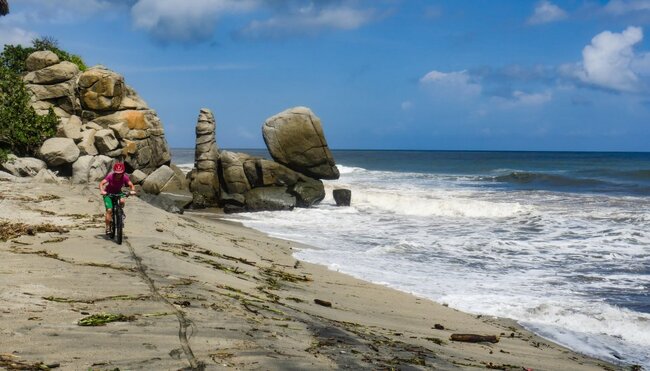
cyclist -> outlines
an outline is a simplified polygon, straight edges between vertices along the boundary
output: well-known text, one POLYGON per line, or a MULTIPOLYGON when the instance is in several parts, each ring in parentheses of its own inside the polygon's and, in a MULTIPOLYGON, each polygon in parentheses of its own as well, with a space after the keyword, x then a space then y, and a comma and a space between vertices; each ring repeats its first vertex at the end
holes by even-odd
MULTIPOLYGON (((100 191, 103 196, 106 210, 105 216, 106 232, 108 234, 110 230, 110 225, 112 217, 112 200, 108 194, 120 194, 122 187, 127 186, 130 188, 130 194, 135 195, 135 189, 134 185, 130 180, 127 174, 125 174, 125 167, 124 163, 118 162, 113 165, 113 171, 110 173, 100 182, 99 187, 100 191)), ((125 204, 125 199, 120 197, 120 202, 123 208, 125 204)))

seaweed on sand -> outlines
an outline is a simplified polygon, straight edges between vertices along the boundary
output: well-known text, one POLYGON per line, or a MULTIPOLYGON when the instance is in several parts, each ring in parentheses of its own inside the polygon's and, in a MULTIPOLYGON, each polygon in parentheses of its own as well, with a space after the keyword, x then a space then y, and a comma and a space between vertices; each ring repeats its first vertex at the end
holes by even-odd
POLYGON ((78 321, 78 326, 103 326, 111 322, 129 322, 135 320, 135 316, 127 316, 123 314, 98 313, 83 318, 78 321))
POLYGON ((68 233, 69 231, 65 228, 48 223, 35 225, 30 225, 23 223, 13 223, 6 220, 0 220, 0 241, 4 241, 25 235, 35 235, 36 233, 47 232, 68 233))
POLYGON ((48 370, 60 367, 59 363, 49 364, 47 365, 42 362, 35 363, 31 363, 17 359, 20 357, 12 354, 0 354, 0 367, 7 370, 48 370))

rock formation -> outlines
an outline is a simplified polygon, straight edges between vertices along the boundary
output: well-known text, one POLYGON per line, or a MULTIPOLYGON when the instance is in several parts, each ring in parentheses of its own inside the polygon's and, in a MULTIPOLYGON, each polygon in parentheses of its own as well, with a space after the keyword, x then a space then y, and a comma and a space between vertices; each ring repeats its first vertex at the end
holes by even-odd
POLYGON ((294 107, 267 119, 263 126, 263 137, 270 153, 274 160, 294 170, 316 179, 339 179, 339 173, 324 136, 320 119, 312 111, 305 107, 294 107))
POLYGON ((247 154, 221 150, 215 157, 216 146, 214 142, 214 119, 207 109, 200 112, 197 128, 196 160, 195 166, 190 175, 192 191, 194 195, 194 207, 205 207, 207 199, 212 199, 216 196, 217 204, 223 207, 225 212, 259 211, 264 210, 289 210, 295 207, 309 207, 321 201, 325 195, 323 184, 318 178, 327 178, 338 177, 338 170, 323 137, 319 119, 306 108, 294 108, 268 119, 264 125, 266 143, 275 143, 272 150, 270 145, 269 150, 281 155, 273 156, 276 161, 253 157, 247 154), (300 148, 306 148, 318 141, 315 151, 304 150, 302 155, 297 155, 300 148), (220 189, 210 183, 217 180, 220 185, 220 189), (200 177, 204 177, 204 184, 199 181, 200 177), (216 157, 218 166, 213 166, 216 157), (306 145, 301 141, 308 141, 306 145), (284 147, 285 142, 289 148, 284 147))
MULTIPOLYGON (((81 72, 75 63, 60 60, 52 51, 40 51, 30 54, 25 62, 28 72, 23 78, 27 88, 31 95, 31 104, 38 114, 46 114, 51 107, 60 120, 56 136, 46 141, 39 151, 40 157, 50 166, 72 167, 72 180, 84 182, 91 181, 86 172, 88 164, 96 163, 93 159, 85 158, 75 166, 71 166, 80 156, 105 156, 114 161, 125 161, 129 172, 137 170, 150 174, 163 165, 169 165, 171 157, 161 122, 157 115, 125 82, 122 76, 102 66, 96 66, 81 72), (74 171, 84 171, 76 175, 74 171)), ((98 163, 105 163, 104 157, 98 163)))
POLYGON ((99 65, 82 72, 73 63, 60 61, 56 54, 48 51, 40 51, 31 54, 26 61, 28 72, 23 78, 31 97, 31 106, 40 114, 46 114, 51 108, 59 118, 56 136, 45 141, 37 153, 42 160, 13 158, 11 163, 1 164, 5 171, 21 176, 37 174, 46 181, 54 176, 45 166, 55 167, 77 183, 97 182, 108 172, 115 161, 124 161, 135 182, 156 202, 180 211, 191 202, 194 207, 221 206, 227 212, 270 210, 289 210, 295 207, 309 207, 321 201, 325 195, 322 179, 338 179, 339 173, 325 139, 319 118, 306 107, 295 107, 267 119, 262 128, 265 142, 274 161, 234 152, 218 150, 215 137, 216 124, 213 114, 207 109, 201 109, 196 127, 196 147, 194 168, 187 176, 175 166, 170 164, 171 157, 161 122, 157 115, 125 82, 122 76, 99 65))
POLYGON ((220 202, 226 212, 256 211, 269 210, 288 210, 297 207, 308 207, 321 201, 325 195, 322 182, 294 171, 279 163, 261 158, 256 158, 246 154, 227 151, 221 151, 218 172, 222 187, 220 202))
POLYGON ((45 162, 39 159, 26 157, 24 158, 19 158, 12 154, 8 156, 8 160, 4 163, 0 164, 0 169, 1 169, 17 177, 28 177, 35 176, 41 170, 46 168, 47 166, 45 162))
POLYGON ((189 173, 190 183, 190 190, 193 195, 193 204, 197 207, 217 206, 219 197, 220 189, 219 179, 217 173, 219 155, 215 137, 216 123, 212 112, 208 109, 203 108, 200 112, 196 128, 196 140, 194 169, 189 173))

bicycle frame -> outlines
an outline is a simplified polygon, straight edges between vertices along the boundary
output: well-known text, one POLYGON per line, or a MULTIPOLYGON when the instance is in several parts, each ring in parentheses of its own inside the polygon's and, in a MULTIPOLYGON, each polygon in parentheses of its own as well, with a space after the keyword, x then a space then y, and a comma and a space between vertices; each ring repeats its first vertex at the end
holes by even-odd
POLYGON ((124 193, 117 194, 107 194, 107 196, 111 198, 112 204, 112 215, 111 220, 109 238, 114 239, 117 244, 121 244, 123 237, 123 230, 124 222, 122 206, 120 200, 123 197, 128 197, 128 195, 124 193))

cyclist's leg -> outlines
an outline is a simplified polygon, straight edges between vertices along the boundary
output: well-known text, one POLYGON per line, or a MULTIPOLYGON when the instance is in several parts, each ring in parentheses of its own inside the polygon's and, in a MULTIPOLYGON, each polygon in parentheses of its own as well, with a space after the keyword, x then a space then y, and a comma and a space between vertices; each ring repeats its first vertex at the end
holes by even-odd
POLYGON ((112 201, 110 197, 108 196, 103 196, 106 210, 105 215, 105 219, 106 231, 107 233, 110 229, 110 225, 112 217, 112 201))

